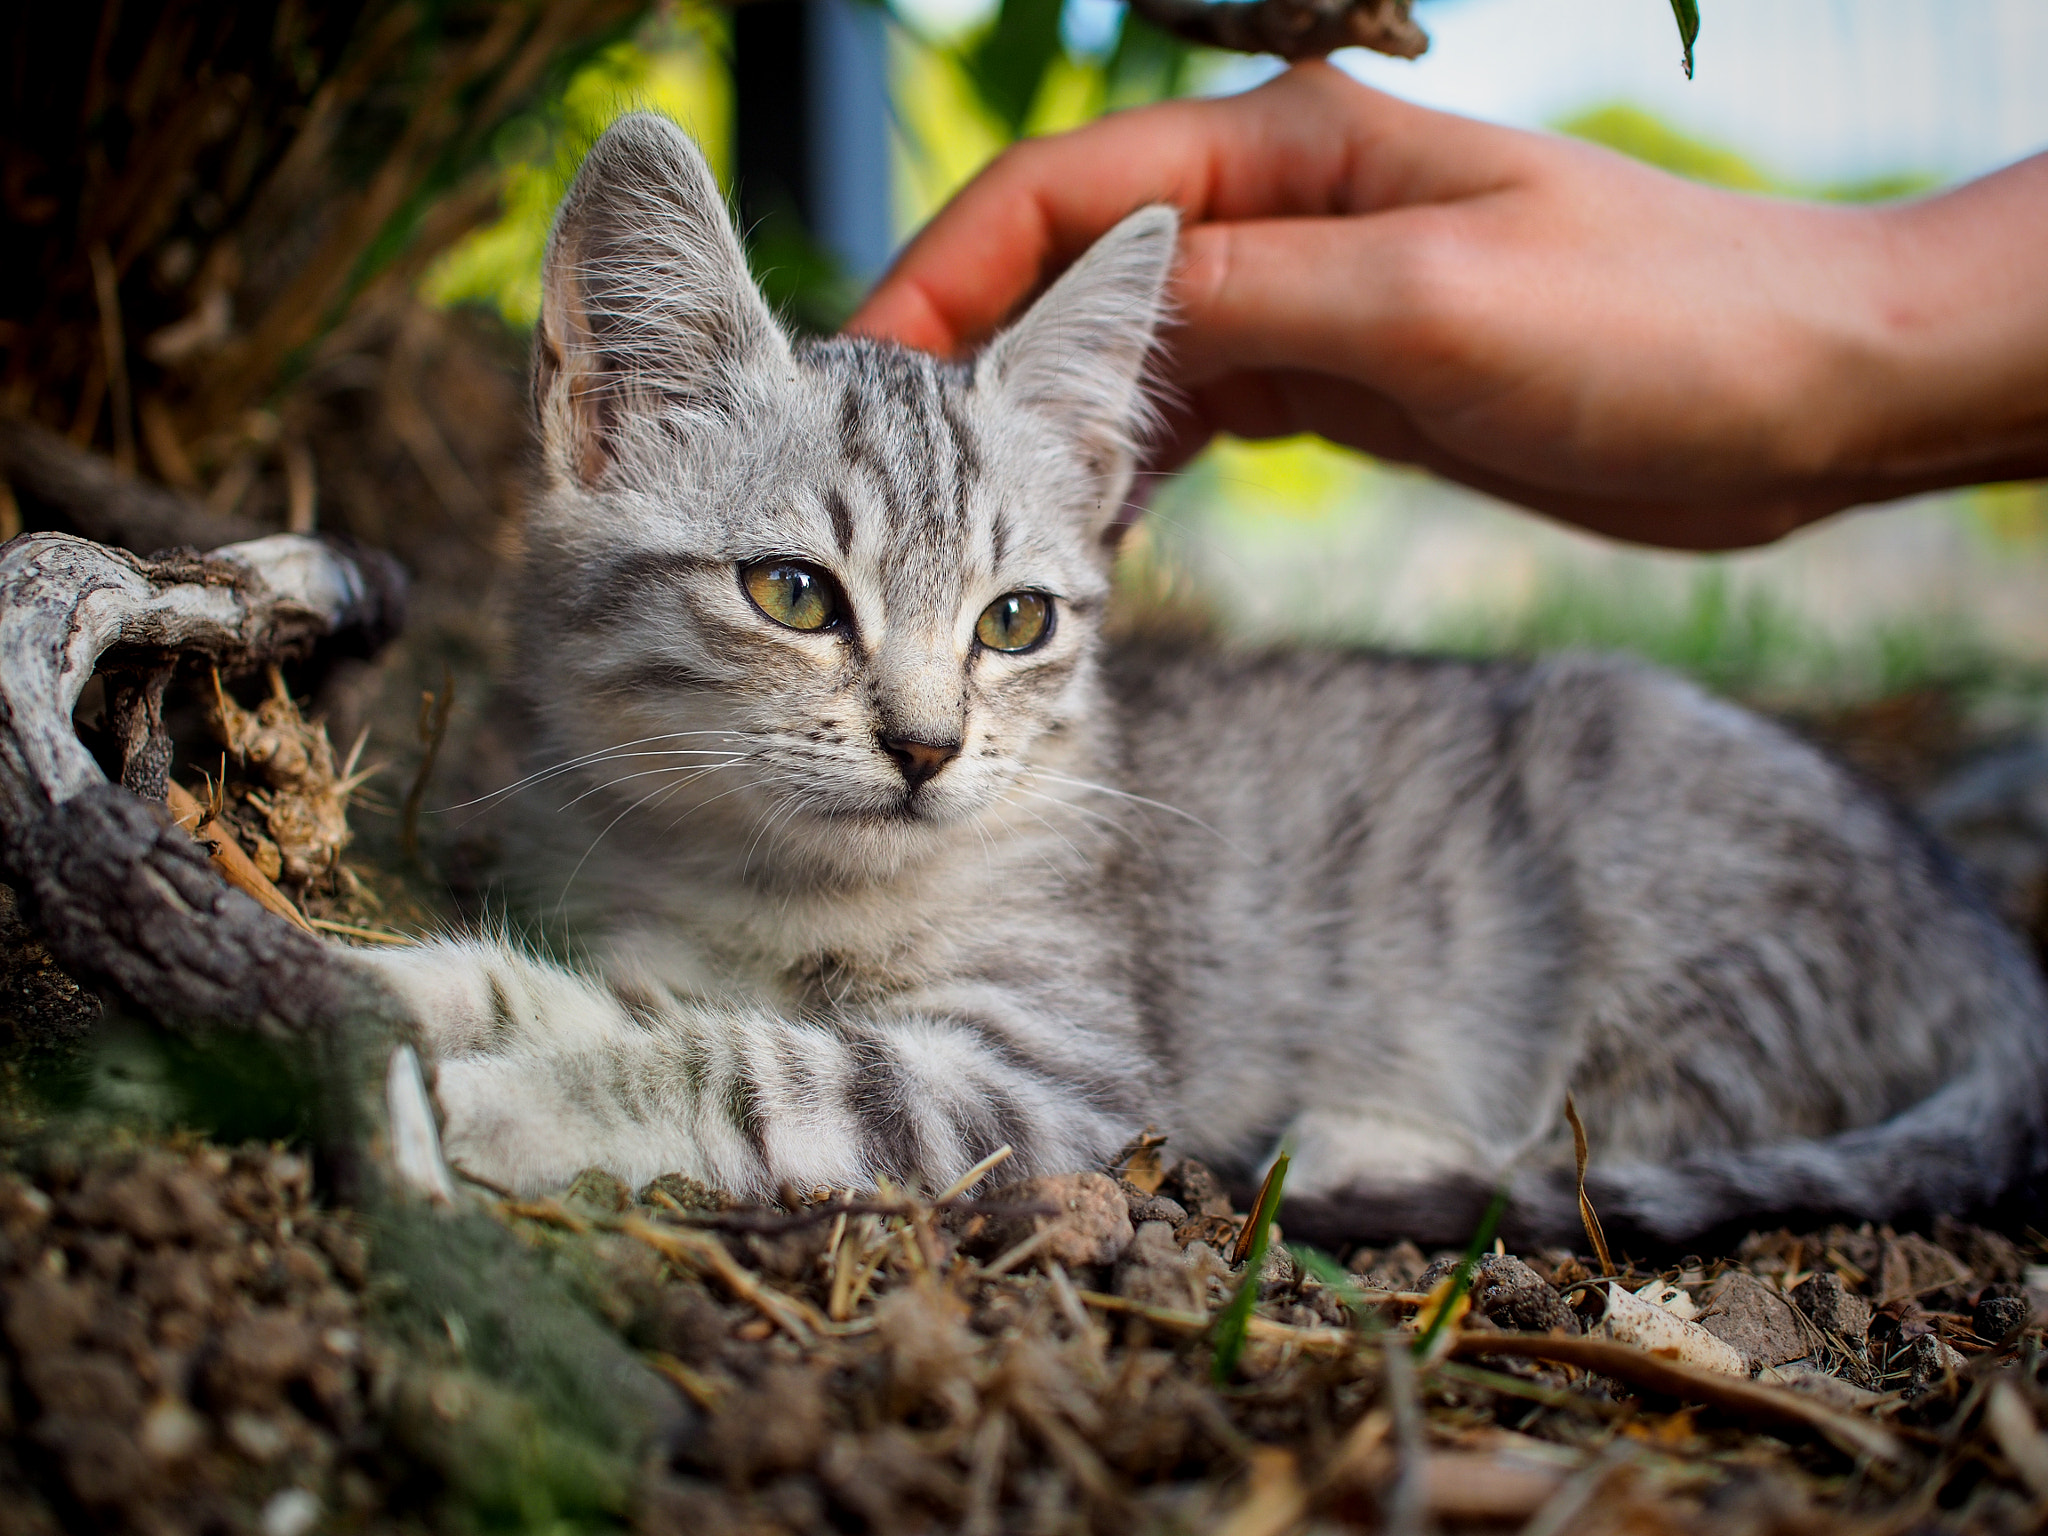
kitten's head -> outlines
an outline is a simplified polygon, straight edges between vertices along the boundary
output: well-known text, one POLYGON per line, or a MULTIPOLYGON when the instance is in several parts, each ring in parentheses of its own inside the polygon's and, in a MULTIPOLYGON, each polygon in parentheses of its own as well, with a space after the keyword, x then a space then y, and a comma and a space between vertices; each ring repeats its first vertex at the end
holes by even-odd
POLYGON ((591 151, 558 217, 547 255, 535 381, 548 487, 532 526, 530 672, 557 753, 611 753, 587 770, 598 801, 632 813, 638 833, 718 856, 744 847, 751 866, 803 877, 884 875, 1002 815, 1006 798, 1038 791, 1086 725, 1095 697, 1094 657, 1118 517, 1147 410, 1141 383, 1178 229, 1171 209, 1147 208, 1122 221, 969 366, 857 339, 792 345, 754 287, 719 191, 695 145, 665 119, 635 115, 614 126, 591 151))

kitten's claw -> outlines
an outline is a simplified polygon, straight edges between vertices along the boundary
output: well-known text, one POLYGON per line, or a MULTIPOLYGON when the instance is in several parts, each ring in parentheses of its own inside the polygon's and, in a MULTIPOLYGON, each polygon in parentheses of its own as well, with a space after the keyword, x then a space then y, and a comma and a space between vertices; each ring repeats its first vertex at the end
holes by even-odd
POLYGON ((401 1044, 393 1050, 387 1074, 386 1097, 392 1159, 400 1185, 438 1204, 454 1204, 455 1188, 442 1152, 434 1111, 425 1084, 419 1060, 411 1045, 401 1044))

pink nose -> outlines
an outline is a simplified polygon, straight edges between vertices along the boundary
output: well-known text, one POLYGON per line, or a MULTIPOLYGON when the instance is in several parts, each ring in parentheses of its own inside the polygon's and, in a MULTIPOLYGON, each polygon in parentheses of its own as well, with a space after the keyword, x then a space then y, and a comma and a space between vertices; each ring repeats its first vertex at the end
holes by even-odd
POLYGON ((896 762, 908 785, 913 789, 937 775, 959 752, 961 743, 957 741, 934 743, 907 738, 886 736, 879 739, 884 751, 896 762))

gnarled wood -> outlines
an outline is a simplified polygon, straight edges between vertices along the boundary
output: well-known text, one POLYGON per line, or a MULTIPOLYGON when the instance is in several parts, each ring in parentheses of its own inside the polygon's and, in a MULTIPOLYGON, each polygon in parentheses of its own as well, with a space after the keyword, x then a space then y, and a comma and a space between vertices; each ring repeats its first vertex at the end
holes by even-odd
POLYGON ((65 534, 36 534, 0 547, 0 857, 25 894, 50 950, 69 971, 106 983, 156 1018, 196 1034, 223 1027, 256 1034, 289 1048, 319 1088, 321 1148, 344 1188, 359 1183, 373 1051, 402 1023, 402 1009, 372 972, 342 950, 294 928, 217 878, 202 847, 173 822, 167 809, 107 781, 72 729, 72 712, 85 682, 102 663, 151 678, 189 655, 234 668, 287 658, 346 630, 385 634, 393 625, 399 587, 393 570, 314 539, 280 535, 214 552, 148 560, 65 534))

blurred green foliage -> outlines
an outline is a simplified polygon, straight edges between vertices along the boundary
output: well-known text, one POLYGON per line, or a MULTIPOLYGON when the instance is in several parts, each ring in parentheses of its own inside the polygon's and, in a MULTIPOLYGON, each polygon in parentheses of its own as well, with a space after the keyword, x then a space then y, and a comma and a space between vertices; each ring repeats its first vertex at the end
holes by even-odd
POLYGON ((658 10, 633 35, 611 42, 586 60, 541 105, 504 126, 491 147, 501 168, 500 215, 446 254, 426 275, 422 290, 431 301, 445 305, 476 303, 490 308, 515 327, 531 327, 539 312, 541 262, 553 213, 590 144, 618 117, 633 110, 654 110, 673 118, 697 138, 722 181, 728 178, 730 159, 730 86, 724 58, 727 43, 724 13, 711 6, 676 7, 658 10))
POLYGON ((1563 133, 1611 148, 1646 163, 1699 182, 1743 191, 1802 196, 1841 202, 1875 201, 1921 193, 1938 183, 1933 175, 1907 172, 1848 182, 1803 186, 1775 175, 1731 149, 1691 136, 1637 106, 1617 102, 1575 114, 1554 125, 1563 133))
MULTIPOLYGON (((990 19, 958 36, 927 35, 899 22, 892 26, 891 59, 899 180, 898 228, 912 228, 1008 142, 1026 134, 1058 131, 1108 109, 1178 95, 1198 79, 1199 53, 1127 13, 1120 18, 1106 47, 1092 53, 1072 46, 1062 33, 1062 0, 1004 0, 990 19)), ((654 109, 676 119, 702 143, 721 181, 730 187, 732 105, 728 25, 722 9, 696 2, 659 8, 634 33, 589 55, 540 106, 506 125, 492 143, 502 174, 500 215, 444 256, 427 274, 422 291, 436 304, 483 304, 515 327, 528 328, 538 314, 540 265, 552 214, 590 143, 623 112, 654 109)), ((849 310, 859 291, 822 248, 782 224, 758 235, 750 255, 772 301, 801 326, 826 329, 849 310)))

